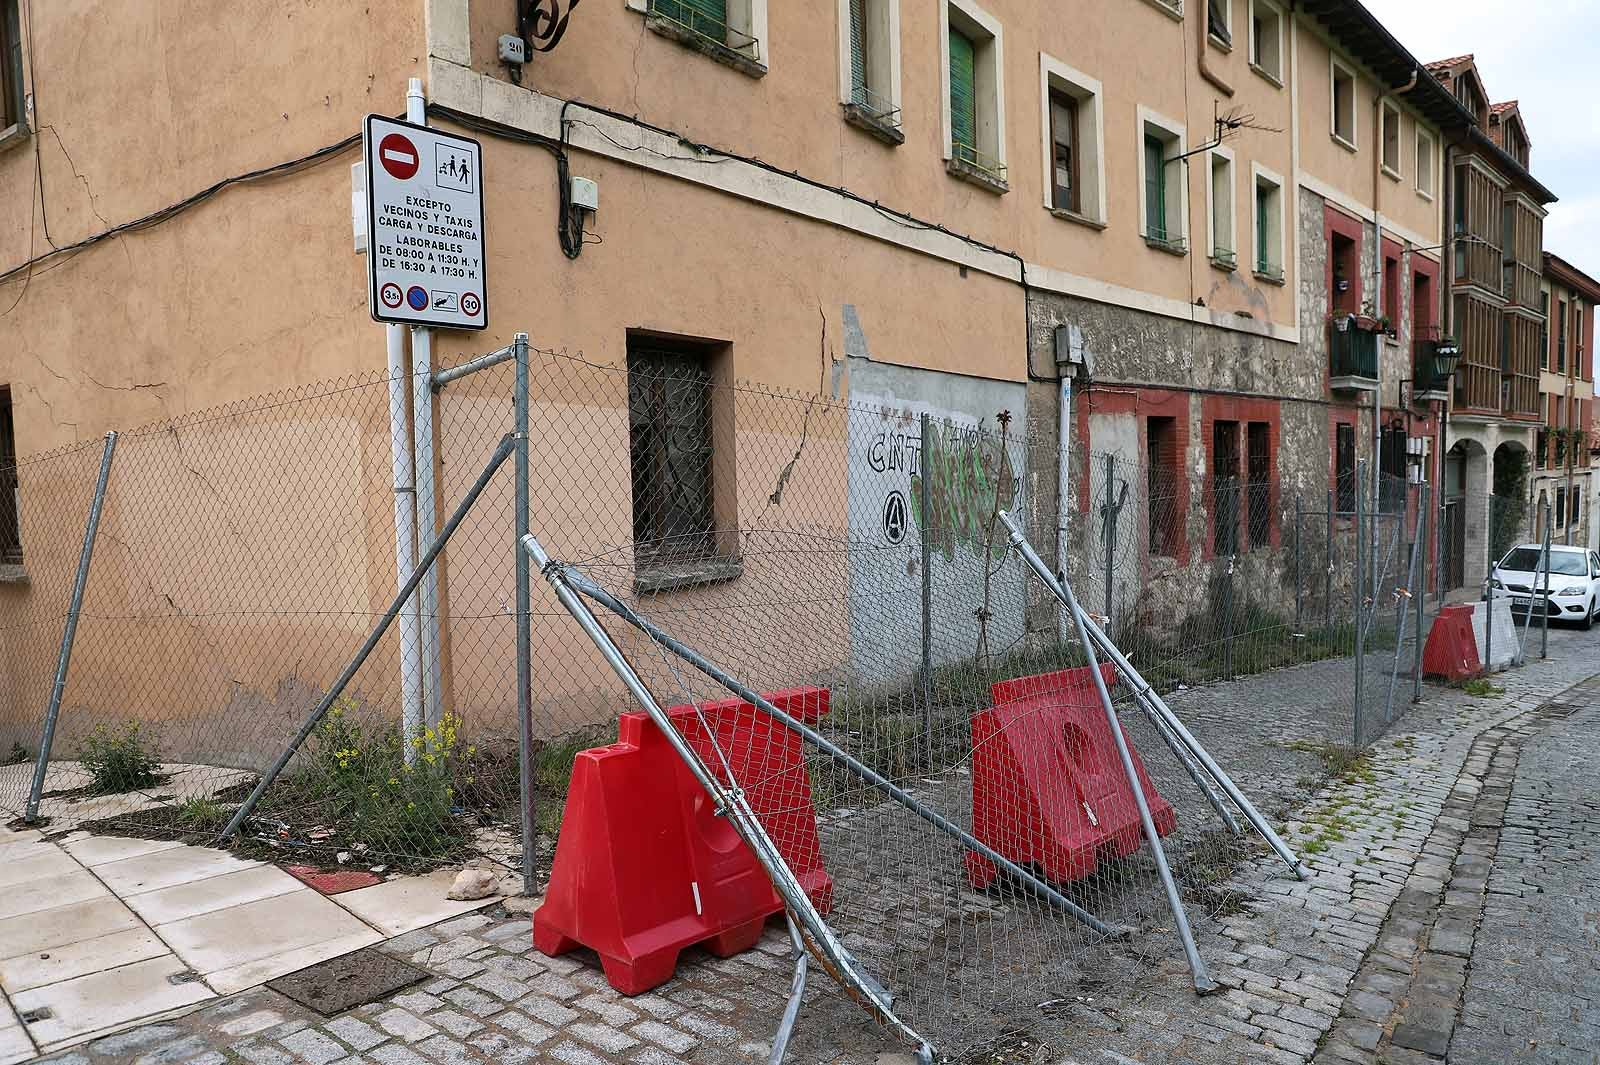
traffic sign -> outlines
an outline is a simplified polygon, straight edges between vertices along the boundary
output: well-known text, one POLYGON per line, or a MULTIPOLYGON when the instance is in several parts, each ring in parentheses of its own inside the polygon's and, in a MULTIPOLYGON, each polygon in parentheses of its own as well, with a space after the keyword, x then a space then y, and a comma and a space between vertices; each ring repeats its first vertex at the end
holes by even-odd
POLYGON ((481 151, 478 141, 371 114, 366 118, 364 141, 367 179, 369 308, 374 320, 457 329, 482 329, 488 326, 485 273, 481 151))

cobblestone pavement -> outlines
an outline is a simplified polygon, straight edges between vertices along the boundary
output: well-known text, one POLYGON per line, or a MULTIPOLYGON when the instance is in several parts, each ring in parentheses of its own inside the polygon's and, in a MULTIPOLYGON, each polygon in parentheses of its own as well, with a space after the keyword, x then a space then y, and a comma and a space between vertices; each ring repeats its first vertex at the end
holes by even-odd
MULTIPOLYGON (((1575 686, 1600 667, 1592 636, 1561 631, 1551 635, 1551 659, 1496 677, 1505 692, 1485 699, 1438 687, 1391 734, 1295 810, 1285 829, 1315 875, 1297 882, 1261 848, 1224 886, 1230 903, 1196 920, 1201 952, 1225 990, 1200 999, 1169 936, 1149 935, 1107 952, 1102 972, 1069 988, 1041 987, 1037 1022, 968 1062, 1077 1065, 1102 1062, 1427 1062, 1450 1050, 1450 1061, 1594 1061, 1598 909, 1593 890, 1600 812, 1593 797, 1600 689, 1575 686), (1547 706, 1553 700, 1584 707, 1569 719, 1547 706)), ((476 1061, 718 1065, 765 1060, 787 987, 791 948, 775 926, 754 950, 724 961, 690 951, 673 981, 651 994, 625 999, 612 991, 587 955, 550 959, 531 951, 528 919, 501 911, 461 918, 396 939, 382 948, 426 970, 423 982, 330 1020, 267 990, 258 989, 195 1012, 99 1040, 49 1060, 74 1065, 450 1065, 476 1061)), ((797 1065, 873 1065, 890 1047, 887 1038, 815 972, 789 1060, 797 1065)))

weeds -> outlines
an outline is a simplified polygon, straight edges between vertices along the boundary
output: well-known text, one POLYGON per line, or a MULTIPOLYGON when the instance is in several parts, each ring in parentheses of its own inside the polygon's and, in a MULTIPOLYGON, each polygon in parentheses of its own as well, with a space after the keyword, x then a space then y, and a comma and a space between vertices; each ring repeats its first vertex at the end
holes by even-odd
POLYGON ((78 753, 78 760, 91 777, 89 793, 99 795, 120 793, 153 787, 164 779, 159 771, 159 759, 154 749, 146 749, 138 721, 130 720, 117 731, 100 724, 87 737, 78 753))
POLYGON ((1505 694, 1505 688, 1494 685, 1489 679, 1475 678, 1461 682, 1460 688, 1467 696, 1475 698, 1493 698, 1505 694))
POLYGON ((27 749, 18 742, 14 741, 6 758, 0 765, 11 766, 29 763, 33 759, 27 749))
POLYGON ((231 811, 215 799, 207 797, 195 797, 186 800, 178 805, 173 816, 177 826, 187 831, 206 832, 219 831, 224 828, 230 816, 231 811))

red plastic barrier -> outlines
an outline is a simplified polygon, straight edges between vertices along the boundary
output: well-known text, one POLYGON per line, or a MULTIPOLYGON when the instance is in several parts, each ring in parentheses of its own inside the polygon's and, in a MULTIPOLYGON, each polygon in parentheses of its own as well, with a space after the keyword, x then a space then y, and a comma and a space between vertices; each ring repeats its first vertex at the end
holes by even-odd
MULTIPOLYGON (((599 955, 609 983, 625 996, 643 993, 671 979, 681 949, 699 943, 722 958, 750 948, 760 938, 767 918, 783 909, 766 873, 646 714, 631 712, 620 717, 618 743, 581 752, 575 760, 549 888, 533 922, 534 946, 549 957, 587 946, 599 955)), ((700 712, 713 732, 709 735, 689 706, 667 711, 687 740, 720 777, 722 764, 709 745, 714 734, 751 806, 809 894, 824 913, 831 906, 832 884, 821 864, 820 847, 799 737, 744 702, 732 700, 702 705, 700 712)), ((828 711, 828 691, 804 687, 767 696, 790 715, 814 722, 828 711)))
MULTIPOLYGON (((1139 847, 1142 835, 1139 813, 1089 670, 1081 668, 993 684, 994 706, 975 715, 972 728, 973 756, 973 835, 1003 856, 1025 867, 1034 866, 1050 881, 1062 883, 1084 878, 1093 871, 1102 851, 1123 857, 1139 847)), ((1130 741, 1130 754, 1159 835, 1166 836, 1176 825, 1176 814, 1154 787, 1130 741)), ((998 871, 991 861, 969 851, 964 859, 970 884, 979 889, 989 886, 998 871)), ((1117 681, 1112 665, 1100 666, 1109 688, 1117 681)))
POLYGON ((1442 677, 1451 682, 1479 675, 1482 670, 1472 623, 1475 609, 1470 605, 1443 606, 1434 622, 1425 646, 1423 664, 1425 676, 1442 677))

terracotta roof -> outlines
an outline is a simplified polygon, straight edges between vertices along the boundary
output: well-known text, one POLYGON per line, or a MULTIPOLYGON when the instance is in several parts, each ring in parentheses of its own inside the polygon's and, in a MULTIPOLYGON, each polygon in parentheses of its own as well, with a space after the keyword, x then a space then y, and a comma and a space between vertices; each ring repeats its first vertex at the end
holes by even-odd
POLYGON ((1430 73, 1444 72, 1462 64, 1474 60, 1473 53, 1460 56, 1429 62, 1424 64, 1430 73))
POLYGON ((1506 112, 1518 107, 1518 100, 1512 100, 1503 102, 1491 104, 1490 109, 1491 116, 1498 116, 1506 112))

